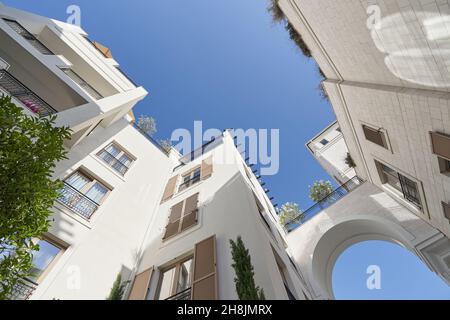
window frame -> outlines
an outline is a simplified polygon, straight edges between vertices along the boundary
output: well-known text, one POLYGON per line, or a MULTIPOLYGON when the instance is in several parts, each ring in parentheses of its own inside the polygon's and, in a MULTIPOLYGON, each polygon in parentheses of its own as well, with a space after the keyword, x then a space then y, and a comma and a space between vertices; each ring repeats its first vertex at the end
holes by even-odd
POLYGON ((58 261, 67 250, 69 247, 69 245, 61 240, 50 234, 44 234, 42 238, 41 239, 37 238, 33 238, 33 242, 37 243, 41 241, 45 241, 58 248, 59 250, 58 254, 56 255, 55 256, 42 273, 38 276, 36 280, 30 279, 27 277, 25 277, 26 280, 36 284, 38 285, 41 284, 46 277, 51 271, 54 268, 58 261))
POLYGON ((95 203, 97 203, 99 206, 103 204, 111 192, 112 188, 101 180, 92 175, 87 172, 82 168, 78 168, 78 169, 74 171, 68 175, 63 179, 63 182, 66 183, 81 193, 95 203), (107 192, 99 202, 94 201, 94 200, 89 198, 86 194, 95 184, 95 183, 99 183, 101 185, 106 189, 107 189, 107 192), (81 190, 77 189, 65 181, 77 173, 85 177, 91 181, 81 188, 81 190))
POLYGON ((136 160, 136 157, 135 157, 118 143, 114 141, 112 141, 99 150, 95 155, 104 163, 110 168, 112 169, 121 176, 124 177, 129 171, 133 165, 136 160), (105 152, 109 154, 114 159, 112 164, 107 162, 101 155, 104 151, 105 152), (118 155, 114 156, 106 150, 106 149, 111 146, 112 146, 119 150, 119 151, 118 155), (128 169, 123 173, 113 167, 116 163, 120 163, 121 164, 128 169), (127 166, 119 160, 121 156, 126 155, 130 160, 130 162, 129 166, 127 166))
POLYGON ((194 264, 195 255, 194 257, 194 252, 190 252, 180 257, 175 259, 176 261, 166 265, 164 265, 158 268, 159 272, 158 283, 154 297, 154 300, 161 300, 161 301, 166 300, 171 297, 181 292, 176 292, 180 273, 181 266, 187 261, 191 260, 190 273, 190 279, 189 280, 190 286, 188 287, 192 289, 193 278, 194 264), (160 299, 161 290, 165 272, 169 271, 175 267, 175 273, 171 285, 171 294, 166 298, 162 300, 160 299))
POLYGON ((183 174, 180 174, 180 183, 178 184, 177 193, 179 193, 184 191, 188 189, 202 181, 201 174, 201 165, 199 165, 183 174), (194 182, 195 174, 198 170, 198 180, 194 182), (190 183, 182 189, 181 190, 182 186, 186 184, 186 181, 190 183), (189 180, 185 181, 185 177, 186 177, 189 176, 189 180))
POLYGON ((422 183, 416 179, 405 174, 399 170, 377 159, 374 159, 376 168, 381 182, 384 187, 387 188, 396 194, 404 201, 419 211, 423 213, 427 213, 427 207, 425 195, 423 189, 422 183), (383 170, 383 166, 395 172, 400 185, 399 188, 389 183, 385 175, 393 176, 387 173, 383 170), (409 181, 415 184, 416 193, 418 197, 414 199, 410 198, 410 193, 405 193, 405 180, 409 181), (421 203, 415 203, 416 199, 421 203))
POLYGON ((378 128, 375 126, 365 123, 362 122, 361 125, 362 130, 365 140, 373 144, 383 148, 392 152, 391 145, 390 147, 390 142, 387 131, 384 129, 380 127, 378 128), (368 139, 366 133, 366 129, 378 133, 382 134, 381 135, 382 144, 373 141, 368 139))

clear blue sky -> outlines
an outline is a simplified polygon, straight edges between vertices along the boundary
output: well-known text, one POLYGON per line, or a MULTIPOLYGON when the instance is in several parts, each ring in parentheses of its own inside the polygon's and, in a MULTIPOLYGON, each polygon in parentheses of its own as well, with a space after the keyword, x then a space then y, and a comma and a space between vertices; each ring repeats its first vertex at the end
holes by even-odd
MULTIPOLYGON (((152 115, 157 121, 157 138, 169 137, 174 129, 183 128, 192 129, 194 120, 202 120, 204 128, 255 128, 280 128, 280 172, 275 176, 263 178, 278 204, 292 200, 306 209, 311 203, 308 197, 308 185, 318 179, 330 179, 308 153, 303 144, 335 119, 331 107, 320 98, 318 90, 319 78, 314 61, 304 58, 290 40, 283 27, 272 23, 264 0, 135 0, 131 1, 43 0, 38 1, 20 0, 2 0, 5 4, 65 21, 67 5, 80 5, 82 14, 82 28, 88 32, 90 37, 109 47, 122 68, 139 84, 144 86, 151 94, 135 108, 135 113, 152 115)), ((374 253, 392 249, 384 243, 364 243, 345 252, 337 264, 335 288, 337 298, 359 297, 363 298, 417 297, 450 298, 450 289, 442 289, 440 281, 430 277, 421 262, 404 254, 394 254, 388 258, 374 253), (362 270, 364 277, 366 268, 363 264, 370 260, 370 264, 383 265, 386 274, 397 271, 397 266, 411 265, 402 270, 402 277, 385 277, 392 283, 373 296, 360 286, 366 284, 356 274, 362 270), (417 287, 404 286, 412 279, 427 279, 417 287)))

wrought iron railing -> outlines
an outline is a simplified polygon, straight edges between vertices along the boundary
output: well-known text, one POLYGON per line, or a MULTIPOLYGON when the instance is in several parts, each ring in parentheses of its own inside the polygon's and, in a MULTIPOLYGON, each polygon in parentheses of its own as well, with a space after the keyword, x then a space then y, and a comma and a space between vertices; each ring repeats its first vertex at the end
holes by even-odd
POLYGON ((57 111, 27 87, 7 71, 5 70, 0 70, 0 89, 2 89, 8 94, 17 99, 27 108, 33 112, 43 116, 46 116, 52 114, 57 113, 57 111))
POLYGON ((60 191, 60 195, 57 201, 70 209, 85 219, 89 220, 94 212, 99 208, 99 204, 82 193, 70 185, 64 182, 64 187, 60 191))
POLYGON ((166 300, 191 300, 191 287, 188 288, 165 299, 166 300))
POLYGON ((295 218, 287 222, 284 227, 287 232, 290 232, 296 229, 304 223, 325 209, 329 207, 362 184, 365 181, 356 176, 340 186, 324 198, 299 215, 295 218))
POLYGON ((10 300, 28 300, 31 296, 37 287, 37 284, 27 279, 20 279, 16 284, 13 288, 13 289, 9 297, 10 300))
POLYGON ((122 162, 121 161, 121 160, 117 158, 113 155, 104 149, 97 155, 115 170, 122 175, 126 175, 124 174, 129 170, 129 166, 128 166, 122 162))
POLYGON ((49 49, 32 34, 20 24, 17 21, 4 18, 3 20, 18 34, 22 36, 25 39, 35 48, 41 53, 45 55, 54 55, 54 53, 49 49))
POLYGON ((193 177, 188 180, 185 181, 181 184, 180 185, 178 191, 180 191, 184 190, 200 181, 201 179, 201 178, 200 174, 193 177))

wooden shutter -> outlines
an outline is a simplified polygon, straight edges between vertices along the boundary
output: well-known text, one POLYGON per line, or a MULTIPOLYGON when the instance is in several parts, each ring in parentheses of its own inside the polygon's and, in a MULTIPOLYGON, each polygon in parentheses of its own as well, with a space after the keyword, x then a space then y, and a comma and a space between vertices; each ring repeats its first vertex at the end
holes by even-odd
POLYGON ((169 179, 169 180, 165 188, 164 193, 162 198, 161 203, 166 201, 171 198, 174 194, 175 192, 176 186, 178 179, 178 175, 169 179))
POLYGON ((210 156, 202 161, 201 170, 201 179, 203 180, 208 178, 212 175, 213 171, 213 161, 212 156, 210 156))
POLYGON ((197 223, 198 201, 198 193, 197 193, 178 203, 172 207, 165 233, 163 239, 164 240, 177 234, 191 227, 197 223))
POLYGON ((385 148, 387 148, 387 144, 385 140, 384 134, 382 131, 374 129, 365 125, 363 125, 363 129, 364 133, 366 139, 372 142, 385 148))
POLYGON ((200 242, 195 245, 194 260, 194 267, 192 289, 192 300, 217 300, 217 273, 216 250, 216 240, 215 235, 200 242))
POLYGON ((450 220, 450 204, 448 203, 442 202, 443 207, 444 211, 444 214, 446 218, 450 220))
POLYGON ((166 230, 164 235, 163 240, 175 235, 179 232, 179 228, 180 220, 182 216, 183 212, 184 201, 181 201, 175 205, 171 208, 171 212, 169 217, 169 221, 166 227, 166 230))
POLYGON ((184 209, 183 218, 180 232, 185 230, 197 224, 198 201, 198 192, 185 200, 185 204, 184 209))
POLYGON ((431 132, 431 138, 433 150, 433 153, 444 158, 448 160, 450 160, 450 136, 435 132, 431 132))
POLYGON ((132 288, 128 299, 131 300, 144 300, 146 299, 149 286, 151 278, 153 272, 153 268, 149 268, 136 276, 133 283, 133 287, 132 288))

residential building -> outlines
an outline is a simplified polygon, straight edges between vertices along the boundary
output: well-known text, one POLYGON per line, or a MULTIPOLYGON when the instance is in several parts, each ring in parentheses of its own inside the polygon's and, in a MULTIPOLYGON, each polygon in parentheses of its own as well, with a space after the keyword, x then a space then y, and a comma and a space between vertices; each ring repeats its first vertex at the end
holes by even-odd
MULTIPOLYGON (((344 198, 339 194, 326 203, 326 208, 289 235, 288 240, 296 261, 304 271, 316 298, 333 299, 331 287, 331 270, 339 254, 350 245, 359 241, 383 239, 399 243, 413 252, 446 281, 450 281, 450 209, 450 179, 448 173, 448 163, 450 159, 450 91, 447 43, 450 35, 445 26, 450 14, 450 1, 418 1, 414 0, 390 1, 351 0, 347 1, 317 0, 279 0, 278 4, 289 22, 301 36, 302 40, 326 77, 323 84, 336 116, 343 138, 355 165, 355 173, 364 183, 344 198), (321 226, 321 232, 317 232, 317 226, 321 226)), ((346 157, 346 151, 329 162, 330 156, 322 152, 327 143, 318 148, 317 144, 330 129, 328 128, 308 145, 325 169, 339 181, 339 174, 342 170, 342 158, 346 157)))
POLYGON ((58 163, 53 177, 65 181, 60 196, 53 209, 51 229, 39 243, 41 248, 34 256, 33 275, 15 288, 12 299, 106 299, 118 273, 126 283, 126 299, 181 299, 237 299, 229 240, 241 236, 252 258, 256 284, 262 288, 267 299, 306 299, 309 294, 301 274, 287 250, 284 231, 278 222, 275 210, 259 181, 236 148, 234 137, 227 131, 184 158, 174 150, 166 151, 133 124, 132 107, 147 94, 144 88, 138 87, 123 74, 109 49, 88 38, 86 33, 78 27, 0 5, 0 67, 0 90, 13 97, 13 101, 29 114, 57 114, 57 124, 69 126, 73 131, 72 138, 66 142, 69 158, 58 163))

